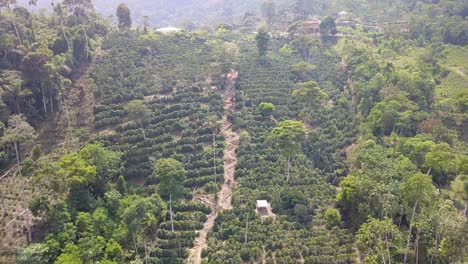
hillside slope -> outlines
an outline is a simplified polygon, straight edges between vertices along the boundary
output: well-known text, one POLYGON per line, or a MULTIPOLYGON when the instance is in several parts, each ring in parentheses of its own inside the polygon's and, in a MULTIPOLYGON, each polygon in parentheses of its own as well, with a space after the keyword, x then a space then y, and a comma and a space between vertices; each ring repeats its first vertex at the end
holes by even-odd
MULTIPOLYGON (((467 262, 468 171, 466 58, 467 52, 466 4, 454 0, 432 1, 283 1, 271 18, 250 13, 243 22, 217 27, 219 23, 258 7, 258 1, 131 1, 134 23, 109 24, 90 8, 80 8, 84 0, 66 0, 66 10, 58 8, 50 16, 0 4, 0 167, 3 171, 0 180, 0 235, 0 263, 138 263, 165 264, 284 263, 288 264, 343 263, 461 263, 467 262), (163 33, 139 26, 139 17, 150 13, 156 26, 183 20, 187 17, 213 29, 163 33), (299 22, 313 17, 322 19, 319 29, 315 20, 299 22), (270 20, 270 31, 258 26, 270 20)), ((95 1, 96 9, 117 4, 113 1, 95 1)), ((120 21, 129 21, 128 13, 121 12, 120 21)))

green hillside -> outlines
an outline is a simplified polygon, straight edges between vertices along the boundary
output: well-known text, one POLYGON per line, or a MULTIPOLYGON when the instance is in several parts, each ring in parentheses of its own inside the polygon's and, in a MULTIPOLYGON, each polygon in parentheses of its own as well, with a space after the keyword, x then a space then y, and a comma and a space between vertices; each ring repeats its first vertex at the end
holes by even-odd
POLYGON ((136 263, 174 264, 269 263, 305 264, 334 263, 467 263, 467 206, 468 198, 467 115, 468 33, 466 25, 467 4, 459 1, 364 1, 348 0, 326 1, 129 1, 125 5, 114 1, 56 0, 47 13, 37 10, 49 4, 39 1, 24 9, 25 1, 0 0, 0 245, 0 263, 136 263), (168 25, 184 28, 163 33, 156 29, 168 25))

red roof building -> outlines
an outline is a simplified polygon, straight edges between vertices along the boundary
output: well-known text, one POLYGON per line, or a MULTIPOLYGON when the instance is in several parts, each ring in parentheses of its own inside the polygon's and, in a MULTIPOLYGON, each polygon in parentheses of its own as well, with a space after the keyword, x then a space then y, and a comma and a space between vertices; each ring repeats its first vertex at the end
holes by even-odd
POLYGON ((309 20, 296 23, 289 28, 289 32, 296 34, 308 34, 319 35, 320 33, 320 25, 321 21, 317 19, 309 19, 309 20))

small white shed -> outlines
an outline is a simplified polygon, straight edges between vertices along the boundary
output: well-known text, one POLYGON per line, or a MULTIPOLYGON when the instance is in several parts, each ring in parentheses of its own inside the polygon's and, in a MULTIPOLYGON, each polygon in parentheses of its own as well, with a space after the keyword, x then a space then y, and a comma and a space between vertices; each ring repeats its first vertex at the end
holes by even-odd
POLYGON ((270 206, 267 200, 257 200, 256 202, 256 206, 257 212, 261 215, 268 215, 269 213, 269 208, 270 206))
POLYGON ((182 29, 173 27, 166 27, 162 28, 156 29, 157 32, 164 33, 173 33, 182 31, 182 29))

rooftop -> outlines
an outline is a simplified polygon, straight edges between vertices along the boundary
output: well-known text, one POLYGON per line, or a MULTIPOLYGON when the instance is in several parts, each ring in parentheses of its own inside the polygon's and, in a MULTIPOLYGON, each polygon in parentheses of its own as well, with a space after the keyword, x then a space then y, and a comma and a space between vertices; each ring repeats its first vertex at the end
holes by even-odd
POLYGON ((166 27, 162 28, 156 29, 157 32, 166 33, 174 32, 178 32, 182 31, 182 29, 173 27, 166 27))
POLYGON ((338 13, 338 16, 346 16, 348 13, 346 11, 342 11, 338 13))
POLYGON ((269 205, 267 201, 265 200, 258 200, 256 201, 257 207, 263 208, 261 207, 269 207, 269 205))
POLYGON ((311 19, 307 21, 304 22, 307 24, 318 24, 318 25, 322 22, 320 20, 316 19, 311 19))

